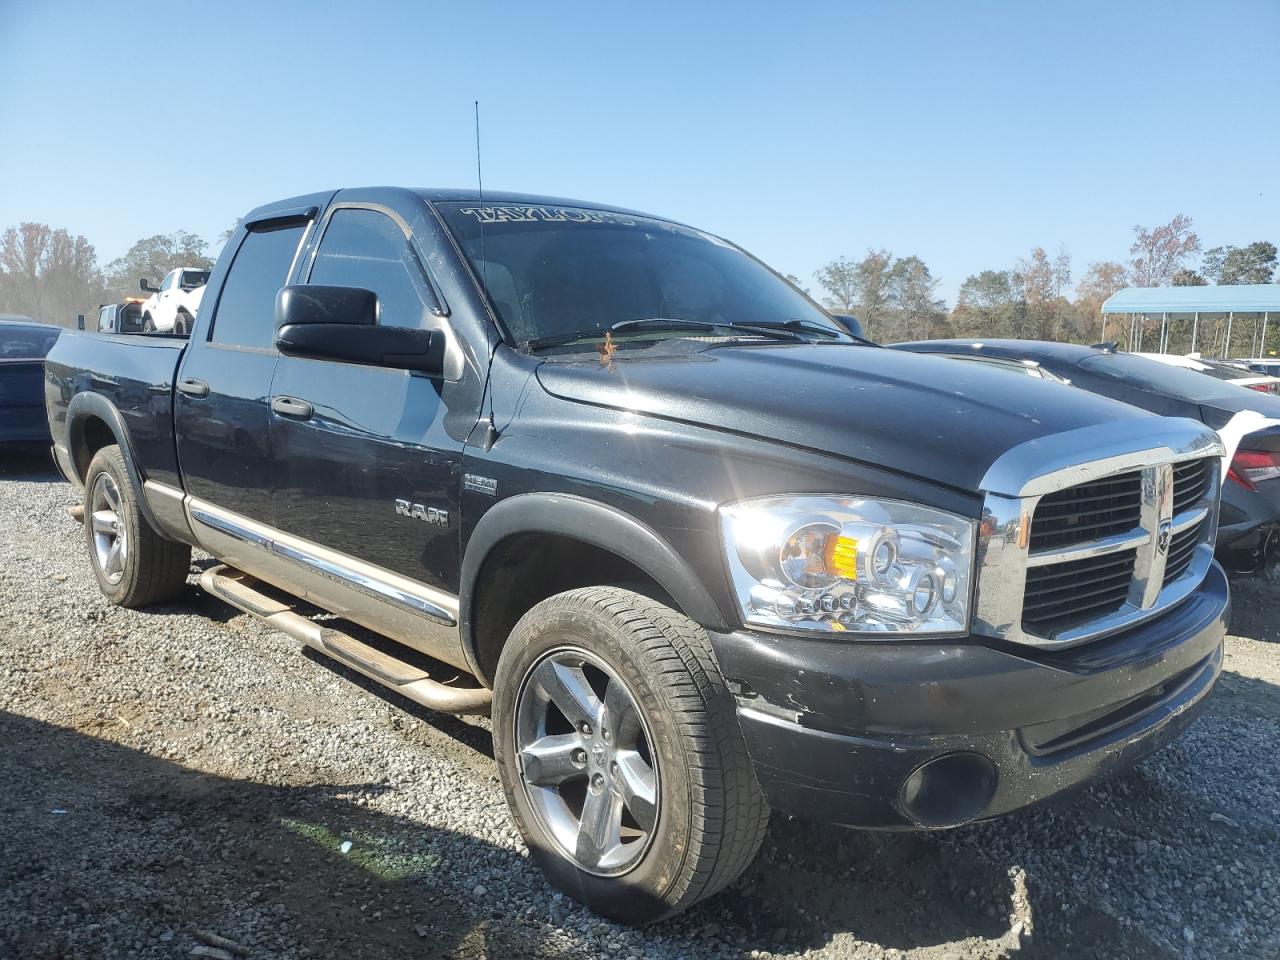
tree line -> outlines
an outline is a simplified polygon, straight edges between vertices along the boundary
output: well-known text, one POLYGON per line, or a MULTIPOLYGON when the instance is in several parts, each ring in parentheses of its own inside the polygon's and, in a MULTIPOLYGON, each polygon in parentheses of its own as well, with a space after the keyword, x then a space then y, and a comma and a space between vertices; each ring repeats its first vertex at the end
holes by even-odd
MULTIPOLYGON (((1071 255, 1061 247, 1052 255, 1039 246, 1007 268, 983 270, 964 279, 952 309, 935 296, 938 282, 919 256, 896 257, 884 249, 871 249, 860 259, 841 257, 824 265, 814 275, 823 304, 833 311, 858 316, 870 338, 884 342, 943 337, 1025 338, 1086 343, 1097 341, 1101 334, 1100 309, 1103 301, 1122 288, 1179 285, 1278 283, 1276 244, 1266 241, 1203 250, 1190 217, 1181 214, 1154 229, 1136 225, 1127 261, 1091 262, 1073 286, 1071 255)), ((1237 353, 1250 338, 1246 326, 1233 333, 1228 351, 1219 320, 1207 320, 1203 349, 1220 339, 1222 352, 1237 353)), ((1149 349, 1159 349, 1149 337, 1160 324, 1159 317, 1134 321, 1134 340, 1149 349)), ((1107 333, 1119 335, 1117 326, 1107 333)))
POLYGON ((125 297, 139 295, 139 278, 157 281, 175 267, 209 268, 214 260, 208 255, 210 244, 196 234, 181 230, 137 240, 123 256, 101 266, 94 247, 84 236, 40 223, 23 223, 0 232, 0 313, 19 314, 63 326, 73 326, 78 313, 92 319, 100 304, 122 301, 125 297))
MULTIPOLYGON (((920 256, 897 256, 885 249, 869 249, 862 258, 838 257, 814 272, 820 298, 831 311, 858 315, 869 337, 885 342, 942 337, 1011 337, 1093 343, 1101 336, 1100 309, 1103 300, 1125 286, 1277 283, 1277 245, 1267 241, 1203 250, 1190 217, 1180 214, 1153 229, 1135 225, 1128 261, 1091 262, 1073 285, 1071 255, 1061 247, 1052 255, 1038 246, 1009 267, 983 270, 964 279, 953 308, 936 295, 939 283, 920 256)), ((137 240, 123 256, 100 267, 94 247, 85 237, 40 223, 24 223, 0 232, 0 313, 15 313, 66 326, 74 325, 76 314, 93 315, 99 305, 137 295, 139 277, 157 281, 174 267, 212 267, 211 244, 192 232, 180 230, 137 240)), ((1132 330, 1135 342, 1145 342, 1159 318, 1139 321, 1132 330)), ((1206 336, 1225 338, 1220 321, 1208 321, 1206 336)), ((1248 333, 1242 324, 1230 346, 1248 333)))

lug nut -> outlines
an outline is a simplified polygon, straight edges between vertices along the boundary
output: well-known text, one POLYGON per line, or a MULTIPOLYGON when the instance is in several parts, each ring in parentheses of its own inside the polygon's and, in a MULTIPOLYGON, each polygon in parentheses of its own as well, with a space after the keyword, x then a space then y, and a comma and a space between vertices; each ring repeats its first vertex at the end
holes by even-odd
POLYGON ((580 766, 586 765, 587 759, 587 755, 584 749, 579 748, 573 751, 571 758, 572 762, 580 766))
POLYGON ((583 722, 580 729, 582 734, 585 736, 591 736, 592 732, 592 729, 589 723, 583 722))
POLYGON ((597 793, 604 789, 605 782, 602 774, 597 773, 593 775, 590 782, 592 790, 597 793))

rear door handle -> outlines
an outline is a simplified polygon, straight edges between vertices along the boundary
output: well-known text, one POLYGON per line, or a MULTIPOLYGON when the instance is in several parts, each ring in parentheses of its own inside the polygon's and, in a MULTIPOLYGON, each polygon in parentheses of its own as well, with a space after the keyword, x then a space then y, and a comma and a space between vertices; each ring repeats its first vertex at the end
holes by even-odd
POLYGON ((312 404, 307 401, 285 396, 277 396, 272 398, 271 406, 273 411, 279 415, 295 419, 305 420, 312 417, 314 410, 312 404))
POLYGON ((199 398, 206 397, 209 393, 209 388, 207 383, 201 380, 188 378, 180 381, 177 385, 179 391, 189 396, 199 398))

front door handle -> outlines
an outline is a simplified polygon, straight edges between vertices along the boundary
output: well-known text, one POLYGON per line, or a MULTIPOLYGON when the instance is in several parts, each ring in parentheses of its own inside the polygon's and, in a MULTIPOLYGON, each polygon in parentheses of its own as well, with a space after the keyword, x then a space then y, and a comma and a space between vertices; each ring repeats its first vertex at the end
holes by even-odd
POLYGON ((207 383, 201 380, 188 378, 180 381, 177 385, 178 390, 184 394, 192 397, 201 398, 206 397, 209 393, 209 388, 207 383))
POLYGON ((314 410, 312 404, 307 401, 285 396, 277 396, 272 398, 271 405, 274 412, 280 415, 294 419, 306 420, 312 417, 314 410))

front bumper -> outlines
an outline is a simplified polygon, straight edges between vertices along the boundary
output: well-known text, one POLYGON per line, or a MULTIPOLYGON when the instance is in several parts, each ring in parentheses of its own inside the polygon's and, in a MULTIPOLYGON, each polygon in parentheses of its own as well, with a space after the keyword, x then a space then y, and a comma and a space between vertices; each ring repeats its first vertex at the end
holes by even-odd
POLYGON ((1163 616, 1117 635, 1063 650, 1047 651, 980 641, 857 642, 790 638, 747 632, 710 635, 721 669, 737 695, 739 720, 762 788, 773 809, 823 821, 873 828, 901 829, 951 826, 1004 814, 1119 770, 1177 737, 1191 722, 1220 673, 1229 602, 1228 583, 1216 562, 1197 591, 1163 616))

